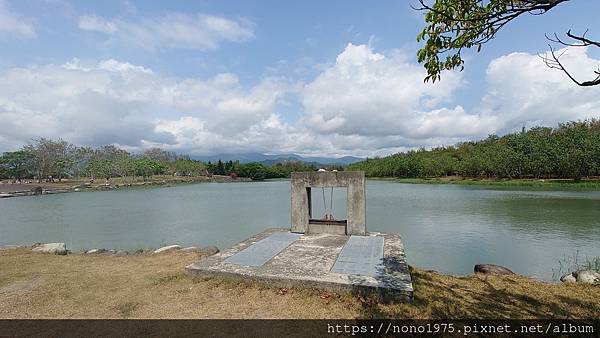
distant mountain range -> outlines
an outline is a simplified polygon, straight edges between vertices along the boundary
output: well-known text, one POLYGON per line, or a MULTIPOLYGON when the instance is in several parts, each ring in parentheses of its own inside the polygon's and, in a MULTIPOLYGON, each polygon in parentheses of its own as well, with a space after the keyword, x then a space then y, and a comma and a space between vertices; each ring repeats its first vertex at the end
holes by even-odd
POLYGON ((347 156, 337 158, 329 157, 305 157, 295 154, 284 154, 270 155, 258 153, 236 153, 232 154, 219 154, 204 156, 194 156, 191 158, 205 162, 216 162, 220 160, 224 162, 230 161, 238 161, 241 163, 258 162, 270 166, 281 162, 292 161, 299 161, 316 165, 318 164, 329 165, 333 164, 340 165, 345 165, 355 163, 364 160, 363 158, 347 156))

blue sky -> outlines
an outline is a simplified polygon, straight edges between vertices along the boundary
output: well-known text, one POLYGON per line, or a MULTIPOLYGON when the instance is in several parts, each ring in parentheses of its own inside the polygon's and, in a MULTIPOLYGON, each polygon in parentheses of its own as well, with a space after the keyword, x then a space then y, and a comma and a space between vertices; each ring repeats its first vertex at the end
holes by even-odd
MULTIPOLYGON (((234 152, 294 153, 332 156, 351 155, 366 156, 383 155, 416 147, 443 145, 518 129, 523 125, 552 125, 567 120, 600 116, 600 88, 577 88, 559 72, 547 69, 537 55, 548 49, 544 33, 590 30, 590 36, 600 36, 600 27, 594 14, 600 12, 600 2, 589 0, 573 0, 540 17, 524 16, 506 28, 477 55, 468 52, 465 72, 444 73, 441 84, 422 84, 423 70, 414 57, 420 45, 414 39, 423 26, 422 13, 410 9, 408 1, 295 1, 122 1, 0 0, 0 145, 0 152, 16 148, 34 137, 61 137, 74 143, 95 146, 110 142, 134 151, 153 146, 195 154, 234 152)), ((592 50, 569 50, 564 61, 575 74, 585 77, 600 63, 600 52, 592 50)))

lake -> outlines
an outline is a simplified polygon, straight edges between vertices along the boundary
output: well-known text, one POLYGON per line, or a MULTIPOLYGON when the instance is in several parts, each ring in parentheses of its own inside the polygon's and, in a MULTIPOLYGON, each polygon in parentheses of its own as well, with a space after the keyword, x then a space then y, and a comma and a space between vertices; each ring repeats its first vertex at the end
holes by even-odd
MULTIPOLYGON (((554 268, 558 268, 558 260, 578 254, 580 258, 600 256, 600 191, 546 191, 529 188, 504 188, 435 184, 406 184, 383 181, 367 181, 367 229, 373 231, 398 232, 403 238, 409 265, 457 275, 470 274, 476 263, 491 263, 503 265, 518 273, 546 280, 552 280, 554 268)), ((269 227, 290 227, 290 197, 289 180, 239 183, 207 183, 158 188, 73 193, 28 197, 0 199, 0 244, 31 244, 35 242, 66 242, 68 249, 110 248, 132 250, 176 243, 187 246, 201 246, 214 245, 225 248, 269 227)), ((329 208, 331 190, 313 189, 314 215, 324 214, 323 197, 329 208)), ((345 215, 344 191, 336 188, 333 193, 333 209, 337 218, 345 215)))

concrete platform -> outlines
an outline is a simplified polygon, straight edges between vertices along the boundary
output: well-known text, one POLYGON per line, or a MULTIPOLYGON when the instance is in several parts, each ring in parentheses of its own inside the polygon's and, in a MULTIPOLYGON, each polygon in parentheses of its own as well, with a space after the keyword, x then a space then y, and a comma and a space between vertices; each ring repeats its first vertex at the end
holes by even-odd
POLYGON ((321 289, 339 293, 348 293, 366 295, 375 294, 383 301, 413 301, 413 288, 406 261, 401 237, 397 234, 371 232, 366 235, 380 238, 366 238, 362 236, 347 236, 331 234, 290 234, 288 229, 268 229, 226 250, 187 266, 185 271, 190 275, 203 278, 212 277, 258 281, 274 287, 304 287, 321 289), (251 255, 257 255, 256 260, 252 259, 251 255))

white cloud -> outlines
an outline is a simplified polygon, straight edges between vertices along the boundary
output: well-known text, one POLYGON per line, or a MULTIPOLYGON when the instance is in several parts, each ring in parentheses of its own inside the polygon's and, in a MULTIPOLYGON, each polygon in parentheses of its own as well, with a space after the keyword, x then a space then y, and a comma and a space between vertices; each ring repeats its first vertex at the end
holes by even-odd
MULTIPOLYGON (((561 71, 548 68, 539 56, 526 53, 512 53, 493 60, 489 65, 486 72, 488 87, 485 95, 482 99, 479 109, 487 117, 497 118, 496 129, 502 131, 507 131, 520 128, 524 124, 530 126, 539 124, 551 126, 561 122, 594 117, 600 117, 600 92, 598 87, 583 88, 576 85, 561 71)), ((600 60, 590 57, 586 48, 569 48, 560 60, 576 78, 584 79, 589 78, 600 64, 600 60)))
POLYGON ((425 139, 437 137, 463 137, 485 134, 491 130, 494 121, 486 120, 479 115, 469 114, 460 106, 433 109, 442 104, 448 104, 454 93, 463 83, 462 74, 454 72, 446 74, 444 80, 435 84, 423 83, 424 71, 421 66, 409 61, 396 51, 386 56, 374 52, 366 45, 356 45, 348 44, 344 51, 338 56, 334 65, 324 71, 312 82, 305 86, 302 101, 306 110, 305 121, 306 125, 317 133, 330 134, 373 136, 396 136, 408 139, 425 139))
POLYGON ((117 32, 117 25, 113 22, 108 21, 100 17, 93 15, 86 15, 79 17, 79 28, 83 30, 91 31, 95 31, 108 34, 112 34, 117 32))
POLYGON ((6 1, 0 0, 0 36, 6 37, 29 38, 34 38, 38 36, 30 18, 24 18, 15 13, 11 12, 6 1))
MULTIPOLYGON (((523 123, 553 125, 559 122, 600 116, 600 96, 597 88, 579 88, 560 72, 548 69, 536 54, 514 53, 494 59, 487 68, 485 93, 476 107, 468 109, 454 102, 456 91, 463 88, 461 73, 447 73, 440 83, 423 83, 423 69, 397 52, 378 53, 365 45, 348 45, 338 56, 335 63, 325 67, 311 82, 301 85, 279 77, 265 77, 253 86, 244 85, 235 74, 223 73, 206 79, 166 77, 142 66, 110 59, 97 62, 86 62, 76 59, 61 65, 49 65, 9 69, 0 72, 0 151, 12 149, 27 142, 32 137, 61 137, 76 144, 95 145, 115 143, 131 150, 159 146, 170 150, 195 154, 222 152, 241 152, 298 153, 308 155, 351 155, 366 156, 383 155, 420 146, 447 145, 521 127, 523 123), (280 109, 298 106, 299 120, 290 120, 280 109), (299 101, 289 105, 288 99, 299 101)), ((589 74, 600 62, 590 57, 585 49, 572 49, 564 57, 564 63, 578 76, 589 74)))
POLYGON ((155 50, 163 48, 175 48, 205 50, 210 50, 218 48, 219 44, 224 41, 235 42, 244 42, 254 38, 254 28, 252 23, 246 20, 234 20, 223 17, 203 14, 193 15, 178 13, 173 13, 157 18, 147 18, 136 21, 129 21, 118 19, 111 20, 93 15, 79 16, 79 28, 86 31, 93 31, 105 34, 117 40, 128 44, 132 44, 150 50, 155 50))
POLYGON ((14 68, 0 74, 0 134, 4 140, 0 139, 0 149, 5 149, 17 143, 22 144, 32 138, 42 136, 56 138, 61 137, 77 144, 96 145, 115 143, 134 149, 150 144, 160 144, 166 147, 203 152, 211 142, 194 143, 193 140, 202 140, 201 135, 190 137, 188 127, 200 134, 204 128, 216 139, 237 139, 246 132, 248 144, 252 144, 250 139, 257 129, 268 131, 272 124, 275 104, 287 85, 277 79, 267 78, 256 86, 246 89, 241 86, 237 77, 232 74, 221 74, 209 79, 183 79, 163 77, 143 67, 108 59, 97 63, 86 63, 76 59, 62 65, 50 65, 26 68, 14 68), (178 127, 178 121, 183 121, 187 128, 178 127), (185 133, 187 141, 183 140, 179 132, 185 133), (186 145, 194 145, 193 149, 183 149, 186 145))

